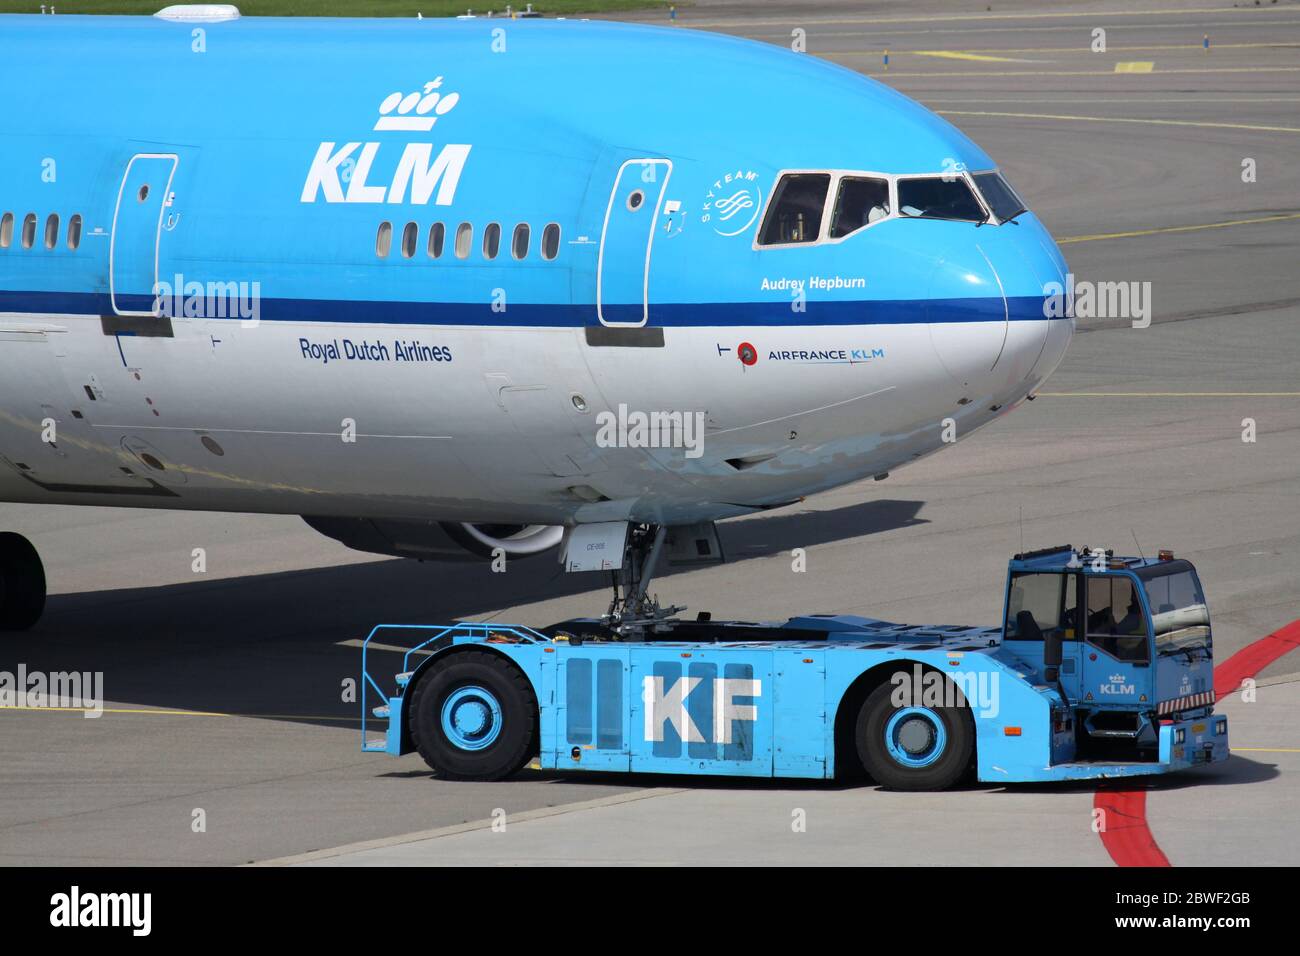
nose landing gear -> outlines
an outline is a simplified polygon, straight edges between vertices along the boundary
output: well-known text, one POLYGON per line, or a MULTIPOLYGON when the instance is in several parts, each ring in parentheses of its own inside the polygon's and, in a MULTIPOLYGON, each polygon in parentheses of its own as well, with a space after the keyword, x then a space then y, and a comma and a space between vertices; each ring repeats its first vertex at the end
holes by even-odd
POLYGON ((657 624, 687 609, 685 606, 661 606, 657 598, 648 595, 648 585, 662 553, 668 529, 661 525, 635 525, 628 529, 622 569, 612 572, 614 595, 603 621, 622 635, 634 637, 654 629, 657 624))
POLYGON ((2 532, 0 536, 0 631, 21 631, 32 627, 39 619, 44 608, 46 593, 46 581, 42 563, 36 550, 24 536, 10 532, 2 532))

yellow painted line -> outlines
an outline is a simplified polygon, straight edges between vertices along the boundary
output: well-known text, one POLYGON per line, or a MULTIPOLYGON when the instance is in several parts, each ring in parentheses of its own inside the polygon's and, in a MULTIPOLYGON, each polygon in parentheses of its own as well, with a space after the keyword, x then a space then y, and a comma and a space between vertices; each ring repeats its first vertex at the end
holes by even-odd
POLYGON ((931 50, 933 51, 905 51, 912 55, 975 61, 1000 62, 1018 62, 1012 58, 956 51, 931 50))
POLYGON ((1100 240, 1137 237, 1160 234, 1197 231, 1208 229, 1300 219, 1300 213, 1290 213, 1263 217, 1181 226, 1161 227, 1143 230, 1066 237, 1057 240, 1057 245, 1100 240))
POLYGON ((93 708, 73 707, 34 707, 33 706, 0 706, 0 711, 59 712, 83 713, 87 712, 173 716, 214 717, 240 717, 258 719, 302 720, 315 721, 360 721, 360 716, 348 717, 301 714, 268 714, 260 713, 244 714, 168 709, 140 708, 104 708, 97 711, 93 708))
MULTIPOLYGON (((810 25, 923 23, 1082 18, 1098 19, 1124 17, 1229 13, 1247 15, 1251 13, 1289 13, 1288 9, 1279 9, 1271 7, 1248 8, 1230 7, 1195 9, 1180 8, 1172 9, 1036 13, 1023 12, 1015 13, 950 14, 885 17, 831 17, 824 20, 811 20, 810 25)), ((794 18, 746 19, 745 27, 783 25, 793 22, 794 18)), ((684 20, 683 25, 692 28, 705 28, 711 26, 735 26, 735 20, 691 21, 687 24, 684 20)))
MULTIPOLYGON (((1023 104, 1069 103, 1077 105, 1085 103, 1098 103, 1115 104, 1116 96, 1066 95, 1031 99, 1032 94, 999 98, 982 97, 961 97, 925 94, 927 102, 952 103, 1008 103, 1023 104)), ((1237 97, 1124 97, 1122 102, 1126 105, 1137 103, 1148 104, 1176 104, 1199 103, 1223 105, 1244 104, 1299 103, 1300 96, 1248 96, 1237 97)))
MULTIPOLYGON (((98 712, 107 713, 171 715, 190 716, 209 716, 218 717, 231 715, 224 713, 165 709, 140 708, 136 709, 126 708, 104 708, 98 712)), ((38 711, 82 713, 88 711, 94 712, 95 708, 77 707, 41 707, 9 705, 0 706, 0 711, 38 711)))
MULTIPOLYGON (((999 54, 1030 53, 1084 53, 1090 56, 1094 55, 1086 44, 1069 47, 1034 48, 995 48, 961 51, 991 56, 999 54)), ((1126 52, 1141 52, 1179 50, 1203 50, 1202 43, 1189 44, 1167 44, 1132 46, 1109 46, 1106 54, 1126 52)), ((1256 48, 1286 48, 1299 47, 1300 43, 1265 42, 1263 43, 1212 43, 1212 50, 1256 48)), ((834 51, 825 55, 880 54, 882 50, 834 51)), ((905 49, 896 49, 890 47, 891 57, 932 51, 913 51, 905 49)))
POLYGON ((1151 73, 1154 69, 1154 62, 1148 61, 1129 61, 1125 62, 1117 62, 1114 67, 1114 73, 1151 73))
POLYGON ((1290 391, 1268 392, 1263 391, 1221 392, 1203 392, 1038 392, 1036 395, 1046 397, 1127 398, 1165 397, 1172 398, 1205 397, 1300 397, 1300 391, 1290 391))
POLYGON ((1290 127, 1183 120, 1175 120, 1144 118, 1091 116, 1067 114, 1051 114, 987 111, 938 110, 939 115, 960 116, 975 116, 1040 119, 1065 121, 1126 123, 1133 124, 1235 129, 1268 132, 1277 132, 1300 133, 1300 127, 1290 127))
MULTIPOLYGON (((923 78, 928 77, 1010 77, 1043 76, 1061 77, 1070 76, 1114 76, 1113 70, 1042 70, 1038 71, 951 71, 871 72, 863 74, 874 78, 905 77, 923 78)), ((1162 77, 1177 74, 1231 74, 1286 73, 1300 72, 1300 67, 1243 67, 1239 68, 1188 68, 1166 69, 1161 71, 1162 77)), ((832 61, 841 54, 827 52, 823 57, 832 61)), ((881 51, 874 51, 874 55, 880 56, 881 51)))

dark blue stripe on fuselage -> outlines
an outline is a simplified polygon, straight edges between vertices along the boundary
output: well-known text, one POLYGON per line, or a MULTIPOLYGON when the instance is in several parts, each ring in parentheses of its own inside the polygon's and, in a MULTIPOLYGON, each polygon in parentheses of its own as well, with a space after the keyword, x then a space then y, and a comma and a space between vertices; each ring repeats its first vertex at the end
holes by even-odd
MULTIPOLYGON (((665 327, 810 326, 914 324, 946 322, 1001 322, 1005 316, 1001 297, 904 300, 807 301, 805 311, 795 313, 788 302, 651 304, 648 325, 665 327)), ((505 312, 494 311, 490 303, 439 303, 317 299, 261 298, 257 317, 265 321, 353 323, 358 324, 577 327, 599 324, 592 304, 509 304, 505 312)), ((0 291, 0 311, 13 313, 113 315, 109 295, 95 293, 0 291)), ((1013 321, 1044 320, 1042 297, 1030 296, 1007 299, 1009 318, 1013 321)), ((118 306, 127 311, 149 311, 154 303, 151 296, 117 296, 118 306)), ((238 320, 242 317, 235 299, 212 311, 227 313, 201 316, 238 320)))

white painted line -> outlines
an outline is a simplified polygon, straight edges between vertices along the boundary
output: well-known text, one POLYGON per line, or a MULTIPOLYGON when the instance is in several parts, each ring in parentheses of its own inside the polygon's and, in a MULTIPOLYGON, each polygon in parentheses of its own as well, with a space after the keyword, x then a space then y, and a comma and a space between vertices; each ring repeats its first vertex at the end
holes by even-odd
MULTIPOLYGON (((406 654, 411 649, 407 647, 381 643, 373 642, 367 646, 372 650, 379 650, 406 654)), ((339 646, 360 648, 364 646, 364 640, 355 638, 336 642, 335 646, 339 646)), ((421 649, 411 652, 425 656, 432 656, 433 651, 421 649)))
MULTIPOLYGON (((250 866, 287 866, 303 864, 371 850, 403 845, 491 828, 494 820, 486 819, 390 837, 380 838, 246 864, 250 866)), ((655 788, 629 793, 509 814, 510 824, 525 822, 688 792, 686 788, 655 788)))

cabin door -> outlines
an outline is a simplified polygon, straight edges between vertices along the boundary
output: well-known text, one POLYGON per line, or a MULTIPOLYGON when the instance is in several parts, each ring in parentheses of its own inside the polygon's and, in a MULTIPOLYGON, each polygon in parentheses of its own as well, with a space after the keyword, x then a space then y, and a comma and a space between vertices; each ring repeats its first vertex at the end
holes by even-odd
POLYGON ((178 155, 141 153, 132 157, 124 172, 117 199, 109 252, 110 297, 114 312, 119 315, 154 315, 155 286, 158 280, 159 244, 171 198, 171 188, 178 162, 178 155))
POLYGON ((647 322, 652 257, 656 223, 672 167, 671 161, 664 159, 639 158, 628 160, 621 165, 608 201, 601 237, 597 271, 597 311, 601 324, 609 326, 642 326, 647 322))

